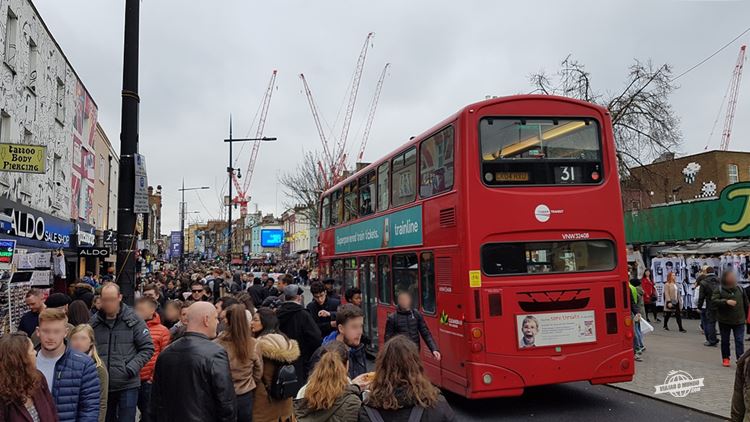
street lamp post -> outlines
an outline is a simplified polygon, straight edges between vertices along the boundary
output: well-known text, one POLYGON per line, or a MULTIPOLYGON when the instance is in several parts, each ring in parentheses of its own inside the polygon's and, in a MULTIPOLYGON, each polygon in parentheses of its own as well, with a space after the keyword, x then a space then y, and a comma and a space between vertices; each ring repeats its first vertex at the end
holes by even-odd
POLYGON ((185 241, 184 233, 185 227, 185 191, 211 189, 207 186, 185 188, 184 179, 182 181, 182 188, 178 189, 182 194, 182 200, 180 204, 180 223, 181 229, 180 233, 181 244, 180 265, 180 269, 184 270, 185 241))
POLYGON ((232 247, 232 187, 233 183, 232 178, 235 170, 237 170, 237 178, 241 177, 240 170, 239 168, 234 168, 232 161, 232 145, 236 142, 257 142, 276 141, 277 137, 247 138, 240 138, 236 139, 232 137, 232 120, 230 115, 229 138, 223 141, 229 143, 229 163, 227 168, 229 192, 228 215, 227 256, 228 259, 227 264, 231 267, 232 247))

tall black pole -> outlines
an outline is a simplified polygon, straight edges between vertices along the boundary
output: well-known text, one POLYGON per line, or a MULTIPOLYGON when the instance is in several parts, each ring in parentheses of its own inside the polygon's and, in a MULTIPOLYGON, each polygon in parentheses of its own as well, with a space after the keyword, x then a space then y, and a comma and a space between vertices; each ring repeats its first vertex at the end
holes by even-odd
POLYGON ((232 178, 234 170, 232 160, 232 118, 230 114, 229 137, 229 164, 227 169, 228 173, 229 198, 228 209, 228 225, 227 248, 227 255, 228 259, 227 264, 231 269, 232 250, 231 252, 232 244, 232 182, 233 184, 232 178))
POLYGON ((182 200, 180 204, 180 224, 181 232, 180 230, 181 247, 181 251, 179 261, 181 271, 184 270, 184 266, 185 244, 185 238, 184 234, 185 228, 185 192, 184 177, 182 183, 182 187, 181 191, 182 195, 182 200))
POLYGON ((122 100, 122 107, 120 145, 120 153, 118 195, 118 255, 117 264, 119 268, 116 279, 126 303, 133 305, 136 276, 135 269, 135 254, 137 249, 135 235, 136 216, 134 212, 135 177, 134 170, 134 155, 138 153, 138 118, 139 98, 138 94, 139 44, 139 10, 140 0, 126 0, 125 14, 122 100))

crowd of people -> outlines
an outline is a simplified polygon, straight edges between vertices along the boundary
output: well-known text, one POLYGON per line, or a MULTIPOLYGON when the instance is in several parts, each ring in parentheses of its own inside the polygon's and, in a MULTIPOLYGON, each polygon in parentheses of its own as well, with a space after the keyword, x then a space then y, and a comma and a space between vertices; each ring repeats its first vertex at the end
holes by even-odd
POLYGON ((374 372, 368 371, 367 347, 372 341, 365 336, 361 290, 352 287, 340 298, 334 280, 310 280, 304 271, 272 278, 268 275, 199 267, 183 272, 176 271, 156 273, 139 284, 134 306, 127 306, 116 282, 89 277, 71 286, 69 292, 46 295, 40 290, 31 289, 25 297, 29 310, 21 319, 16 333, 0 336, 0 421, 60 421, 203 421, 318 422, 327 421, 455 421, 455 416, 445 399, 426 377, 420 356, 420 344, 423 340, 436 360, 442 357, 421 314, 412 307, 412 296, 406 291, 398 295, 398 310, 387 319, 385 341, 376 357, 374 372), (313 299, 305 305, 301 285, 309 285, 313 299))

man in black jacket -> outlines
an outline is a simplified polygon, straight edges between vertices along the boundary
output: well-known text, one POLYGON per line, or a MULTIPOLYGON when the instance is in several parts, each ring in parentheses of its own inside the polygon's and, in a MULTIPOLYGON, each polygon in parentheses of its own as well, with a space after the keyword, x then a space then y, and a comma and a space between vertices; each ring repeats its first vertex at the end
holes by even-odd
POLYGON ((260 308, 263 302, 268 296, 268 292, 263 285, 261 279, 256 277, 253 281, 251 286, 248 290, 248 292, 251 296, 253 300, 253 303, 256 308, 260 308))
POLYGON ((310 313, 300 304, 301 301, 300 290, 297 285, 292 284, 285 287, 283 292, 285 300, 276 311, 279 321, 279 325, 280 331, 290 338, 297 341, 301 352, 300 358, 296 361, 294 365, 301 380, 300 386, 307 382, 307 364, 315 351, 321 344, 322 337, 319 329, 310 313))
POLYGON ((104 285, 101 292, 101 309, 93 315, 90 322, 95 334, 97 350, 109 373, 108 401, 106 421, 135 422, 136 408, 140 383, 140 371, 154 353, 154 346, 146 323, 136 315, 132 308, 122 302, 122 296, 118 285, 111 282, 104 285))
POLYGON ((387 317, 384 341, 386 342, 391 338, 397 335, 403 335, 412 340, 420 349, 420 335, 425 342, 435 358, 439 361, 441 359, 441 355, 435 342, 426 324, 422 315, 416 310, 412 308, 412 299, 411 294, 407 291, 401 291, 397 296, 398 304, 397 311, 387 317))
POLYGON ((701 313, 701 322, 706 340, 704 343, 705 346, 716 346, 719 341, 717 338, 716 320, 715 310, 711 305, 711 299, 714 291, 718 289, 719 285, 719 281, 714 272, 714 268, 710 266, 706 266, 704 274, 698 277, 699 289, 697 307, 701 313))
POLYGON ((207 302, 198 302, 190 306, 188 313, 188 321, 185 335, 173 343, 162 352, 156 362, 152 389, 150 413, 151 420, 158 422, 163 421, 199 422, 208 421, 235 422, 237 418, 236 397, 230 370, 227 351, 210 340, 216 336, 218 321, 216 309, 207 302))
POLYGON ((311 286, 310 290, 313 296, 314 300, 309 303, 306 308, 312 316, 320 330, 323 338, 327 336, 333 331, 336 326, 336 312, 340 304, 340 300, 328 297, 325 286, 320 282, 314 282, 311 286))

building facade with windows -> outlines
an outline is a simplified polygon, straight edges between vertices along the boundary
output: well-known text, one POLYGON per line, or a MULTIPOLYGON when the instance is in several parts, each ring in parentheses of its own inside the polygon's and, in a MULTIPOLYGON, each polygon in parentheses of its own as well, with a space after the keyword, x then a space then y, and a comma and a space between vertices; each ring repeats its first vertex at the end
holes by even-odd
POLYGON ((97 244, 96 231, 113 224, 109 220, 116 220, 116 202, 105 200, 116 188, 116 183, 100 187, 102 179, 109 179, 118 160, 111 146, 99 148, 96 144, 107 138, 98 123, 98 107, 42 18, 31 0, 0 0, 0 107, 0 144, 45 146, 43 171, 35 173, 13 172, 0 169, 0 208, 17 222, 0 232, 0 236, 16 239, 21 252, 54 251, 54 255, 64 257, 65 276, 70 282, 87 270, 98 270, 98 258, 86 260, 82 251, 97 244), (34 238, 23 236, 17 215, 30 215, 44 222, 45 231, 34 238), (110 164, 99 159, 100 150, 107 150, 106 156, 114 161, 110 164))
POLYGON ((629 177, 622 181, 623 206, 626 211, 643 209, 658 205, 707 199, 717 197, 726 186, 739 182, 750 181, 750 153, 744 152, 714 150, 677 158, 670 158, 642 166, 631 168, 629 177))

